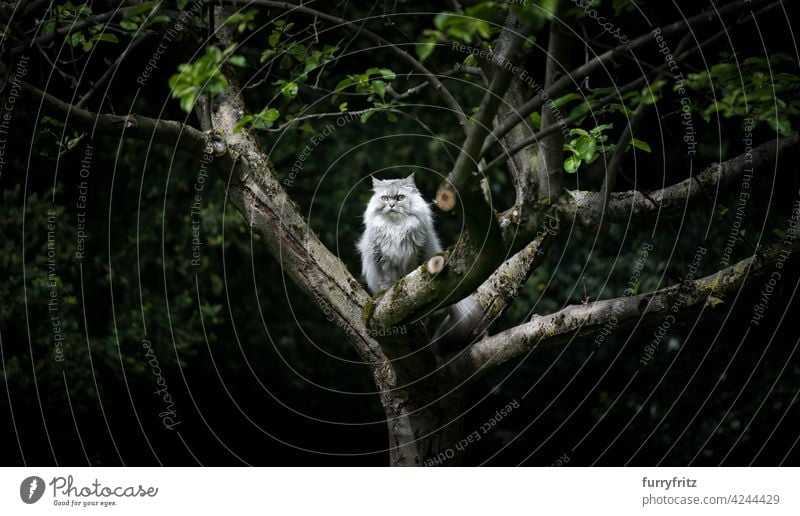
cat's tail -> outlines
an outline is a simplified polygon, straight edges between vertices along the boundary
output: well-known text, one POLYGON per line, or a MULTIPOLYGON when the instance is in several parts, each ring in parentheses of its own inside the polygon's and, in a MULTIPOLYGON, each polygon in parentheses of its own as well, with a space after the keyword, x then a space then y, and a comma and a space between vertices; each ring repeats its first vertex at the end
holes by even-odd
POLYGON ((446 317, 435 331, 432 341, 435 348, 440 352, 453 350, 464 347, 469 344, 474 330, 481 320, 482 314, 478 302, 471 296, 445 308, 446 317))

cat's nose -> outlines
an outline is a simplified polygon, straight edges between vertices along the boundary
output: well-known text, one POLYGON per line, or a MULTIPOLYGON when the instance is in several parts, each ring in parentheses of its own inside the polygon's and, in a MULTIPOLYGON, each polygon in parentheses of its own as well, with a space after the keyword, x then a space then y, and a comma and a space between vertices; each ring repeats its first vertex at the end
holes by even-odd
POLYGON ((395 208, 396 204, 394 203, 390 203, 388 204, 391 209, 395 208))

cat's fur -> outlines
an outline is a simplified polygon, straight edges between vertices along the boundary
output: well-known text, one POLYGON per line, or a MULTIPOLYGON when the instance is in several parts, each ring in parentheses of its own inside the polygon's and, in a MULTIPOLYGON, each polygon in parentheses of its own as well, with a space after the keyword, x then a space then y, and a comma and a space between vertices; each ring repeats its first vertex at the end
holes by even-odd
MULTIPOLYGON (((433 256, 441 252, 441 245, 434 228, 432 210, 417 188, 412 175, 402 179, 381 180, 373 177, 373 195, 368 204, 364 216, 365 229, 357 245, 362 259, 362 273, 372 294, 387 288, 433 256)), ((447 308, 447 317, 437 330, 433 340, 453 340, 466 338, 471 331, 478 314, 474 302, 468 298, 447 308)))
POLYGON ((362 272, 372 293, 385 289, 400 278, 406 275, 423 262, 441 251, 441 245, 433 227, 433 217, 430 207, 416 187, 412 175, 404 179, 384 180, 373 178, 373 195, 368 204, 364 216, 365 230, 357 245, 362 259, 362 272))

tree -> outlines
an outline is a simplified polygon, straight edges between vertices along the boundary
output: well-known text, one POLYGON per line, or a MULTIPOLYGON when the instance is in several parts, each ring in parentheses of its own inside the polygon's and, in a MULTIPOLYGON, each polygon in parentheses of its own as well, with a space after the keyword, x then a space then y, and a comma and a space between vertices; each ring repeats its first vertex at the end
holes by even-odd
POLYGON ((799 139, 790 122, 798 114, 797 75, 782 70, 792 59, 726 56, 703 72, 689 73, 691 60, 725 44, 719 25, 743 32, 783 4, 769 0, 735 1, 688 14, 629 38, 634 23, 617 24, 636 4, 615 1, 610 9, 569 2, 453 2, 410 42, 391 22, 358 7, 337 7, 266 0, 187 3, 183 0, 172 10, 151 2, 133 2, 97 14, 67 2, 48 12, 42 2, 18 2, 1 10, 10 34, 1 68, 11 84, 53 116, 65 132, 78 127, 106 137, 135 138, 185 151, 199 159, 218 162, 229 187, 228 197, 290 279, 343 332, 364 363, 368 363, 386 415, 392 465, 432 465, 461 440, 462 386, 502 363, 553 348, 703 310, 736 294, 743 284, 771 272, 800 250, 792 227, 780 242, 757 248, 751 256, 704 276, 688 275, 679 283, 639 295, 632 286, 625 296, 567 306, 494 333, 493 328, 535 269, 548 262, 551 245, 575 227, 596 228, 601 239, 611 224, 631 224, 707 205, 718 190, 749 181, 753 174, 774 167, 779 156, 795 148, 799 139), (428 109, 412 100, 429 93, 456 133, 446 135, 457 152, 434 198, 441 213, 455 213, 464 224, 461 235, 445 235, 451 246, 385 291, 370 297, 354 273, 319 237, 289 192, 297 171, 276 169, 264 144, 276 135, 285 142, 304 130, 319 135, 327 120, 347 117, 368 124, 373 117, 408 117, 426 131, 430 129, 415 111, 428 109), (185 32, 197 43, 168 82, 174 99, 195 119, 190 122, 136 114, 107 114, 99 97, 134 47, 146 42, 153 50, 151 73, 158 67, 162 47, 185 32), (28 79, 23 53, 33 47, 46 56, 48 43, 63 42, 78 54, 106 50, 123 38, 131 40, 84 96, 60 97, 28 79), (743 133, 775 134, 749 150, 696 170, 693 166, 699 142, 692 121, 698 118, 743 121, 743 133), (626 174, 653 151, 647 126, 661 104, 678 111, 679 144, 661 141, 665 185, 646 191, 626 174), (470 295, 483 313, 469 340, 440 352, 431 347, 428 315, 470 295), (343 74, 335 69, 351 47, 369 52, 364 72, 343 74), (274 93, 262 110, 246 98, 249 83, 270 81, 274 93), (600 172, 591 190, 565 188, 574 173, 600 172), (298 99, 299 90, 331 89, 311 106, 298 99), (341 99, 346 95, 364 106, 352 111, 341 99), (610 87, 589 87, 605 77, 614 77, 610 87), (647 49, 660 60, 652 64, 639 55, 647 49), (41 28, 31 39, 29 28, 41 28))

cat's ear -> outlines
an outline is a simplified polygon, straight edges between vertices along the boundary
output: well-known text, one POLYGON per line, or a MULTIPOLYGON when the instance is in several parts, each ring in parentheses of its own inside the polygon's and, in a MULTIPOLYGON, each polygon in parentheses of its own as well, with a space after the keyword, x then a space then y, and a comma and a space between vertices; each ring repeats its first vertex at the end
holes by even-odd
POLYGON ((403 184, 407 185, 408 186, 415 187, 414 174, 413 172, 412 174, 402 180, 403 184))
POLYGON ((373 176, 371 176, 373 189, 375 189, 381 186, 383 182, 383 181, 373 176))

